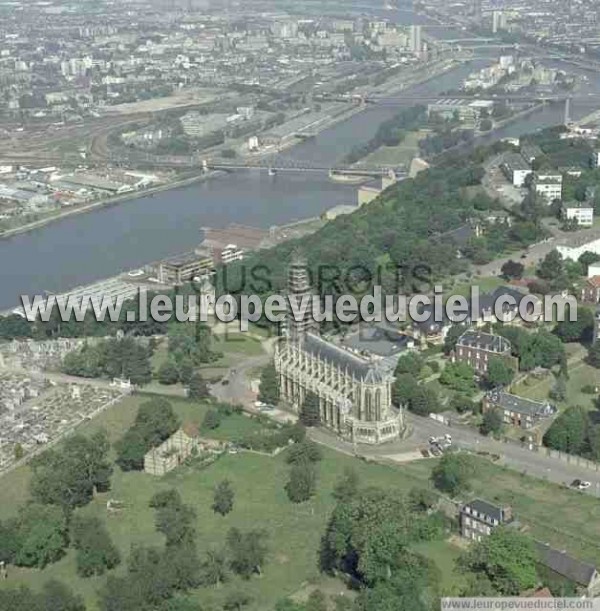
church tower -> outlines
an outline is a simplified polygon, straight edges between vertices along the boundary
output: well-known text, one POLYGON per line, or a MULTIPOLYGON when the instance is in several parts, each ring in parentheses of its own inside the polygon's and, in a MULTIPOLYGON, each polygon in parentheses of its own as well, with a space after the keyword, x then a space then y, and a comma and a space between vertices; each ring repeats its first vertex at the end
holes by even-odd
POLYGON ((301 254, 295 251, 292 255, 290 264, 288 268, 288 308, 285 329, 287 337, 293 341, 301 341, 306 333, 317 331, 318 326, 313 317, 313 293, 310 280, 310 274, 306 260, 301 254))

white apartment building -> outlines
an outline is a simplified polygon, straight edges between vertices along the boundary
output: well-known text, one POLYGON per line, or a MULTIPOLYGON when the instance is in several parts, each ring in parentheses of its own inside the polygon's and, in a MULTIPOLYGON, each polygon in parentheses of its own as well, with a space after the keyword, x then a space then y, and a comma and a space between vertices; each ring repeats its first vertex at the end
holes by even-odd
POLYGON ((562 175, 558 173, 546 174, 535 173, 532 186, 536 194, 545 199, 549 203, 557 199, 561 200, 562 194, 562 175))
POLYGON ((565 259, 576 261, 586 252, 590 252, 595 254, 600 255, 600 239, 596 239, 591 241, 584 241, 580 240, 575 240, 569 245, 561 246, 563 245, 559 245, 555 248, 563 257, 565 259))
POLYGON ((594 209, 588 202, 570 202, 563 205, 562 212, 564 219, 569 220, 575 219, 580 226, 592 226, 594 221, 594 209))

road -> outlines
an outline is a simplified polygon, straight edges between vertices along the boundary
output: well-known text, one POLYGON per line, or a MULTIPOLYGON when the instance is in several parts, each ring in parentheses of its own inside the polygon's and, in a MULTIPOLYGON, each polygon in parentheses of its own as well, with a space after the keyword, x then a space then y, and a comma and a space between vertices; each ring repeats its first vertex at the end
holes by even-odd
MULTIPOLYGON (((485 452, 500 456, 500 464, 525 474, 559 484, 570 484, 575 478, 590 481, 592 485, 585 493, 600 496, 600 471, 596 471, 548 456, 541 452, 533 451, 516 443, 499 441, 480 435, 476 429, 454 423, 450 426, 429 418, 406 413, 410 433, 406 438, 377 446, 351 443, 340 438, 331 432, 323 428, 310 429, 308 433, 311 439, 334 450, 350 455, 358 455, 375 460, 413 454, 430 446, 428 441, 431 436, 438 437, 450 432, 455 447, 474 452, 485 452)), ((228 377, 229 383, 225 385, 217 384, 212 387, 212 393, 219 400, 240 404, 249 412, 257 413, 254 403, 256 398, 249 388, 247 374, 268 362, 269 356, 265 354, 245 361, 235 368, 230 369, 228 377)), ((274 414, 266 412, 281 422, 284 412, 278 409, 274 414)))

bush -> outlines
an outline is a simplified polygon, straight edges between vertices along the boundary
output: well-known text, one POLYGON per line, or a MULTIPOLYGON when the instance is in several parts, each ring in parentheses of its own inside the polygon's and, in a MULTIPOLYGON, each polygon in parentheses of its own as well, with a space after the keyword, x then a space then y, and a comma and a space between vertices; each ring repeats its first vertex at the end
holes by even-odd
POLYGON ((206 413, 202 425, 202 429, 215 430, 220 426, 222 418, 221 414, 219 410, 214 408, 210 408, 206 413))

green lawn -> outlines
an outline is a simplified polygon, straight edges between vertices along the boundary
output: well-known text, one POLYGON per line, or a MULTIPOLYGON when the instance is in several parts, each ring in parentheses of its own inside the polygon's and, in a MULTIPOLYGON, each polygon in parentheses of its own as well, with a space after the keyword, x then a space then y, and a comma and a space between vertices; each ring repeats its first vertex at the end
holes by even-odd
MULTIPOLYGON (((209 377, 221 378, 228 368, 236 364, 241 358, 258 356, 264 353, 261 343, 261 340, 246 333, 235 332, 224 334, 214 335, 214 350, 223 354, 217 361, 201 365, 200 370, 211 372, 209 377)), ((155 374, 168 357, 168 340, 163 339, 158 343, 151 360, 152 368, 155 374)), ((262 337, 268 337, 268 331, 254 326, 249 331, 262 337)), ((179 388, 180 385, 173 385, 179 388)))
MULTIPOLYGON (((197 513, 198 547, 201 552, 213 546, 222 546, 229 527, 236 526, 242 529, 263 528, 269 532, 269 557, 263 577, 238 584, 254 598, 249 611, 264 611, 272 608, 278 599, 294 593, 306 583, 318 578, 316 553, 329 515, 334 505, 331 490, 347 465, 353 465, 364 484, 388 488, 397 487, 406 490, 417 483, 412 475, 388 466, 369 463, 325 449, 324 459, 319 465, 319 482, 317 495, 311 502, 300 505, 290 503, 284 491, 289 469, 283 453, 274 458, 244 452, 225 456, 205 469, 192 466, 184 466, 162 478, 139 473, 125 473, 115 469, 110 493, 99 495, 90 505, 78 511, 87 515, 97 515, 106 522, 114 541, 120 548, 123 558, 127 557, 132 544, 162 544, 162 539, 154 532, 154 514, 147 503, 156 491, 176 486, 185 501, 194 507, 197 513), (210 507, 214 485, 224 479, 231 480, 236 495, 234 511, 226 517, 215 515, 210 507), (106 511, 107 499, 116 499, 125 503, 125 511, 110 515, 106 511)), ((42 571, 11 568, 9 581, 0 583, 0 588, 20 582, 37 588, 50 579, 62 579, 83 595, 91 611, 95 610, 96 592, 106 578, 82 579, 75 575, 74 555, 70 551, 66 557, 42 571)), ((136 396, 127 399, 85 427, 90 432, 102 426, 107 429, 112 440, 117 440, 134 419, 138 403, 148 397, 136 396)), ((0 516, 4 518, 14 514, 28 496, 29 470, 25 467, 6 476, 0 489, 0 516)), ((225 419, 219 429, 210 432, 210 436, 233 437, 258 425, 242 414, 225 419)), ((183 420, 201 421, 207 406, 174 399, 172 405, 183 420)), ((194 597, 208 605, 221 602, 231 588, 202 588, 194 593, 194 597)), ((119 574, 125 570, 122 566, 115 570, 119 574)))
MULTIPOLYGON (((477 474, 472 486, 472 497, 478 497, 493 503, 512 505, 516 517, 533 537, 549 543, 558 549, 564 549, 578 558, 600 564, 600 500, 591 496, 499 466, 484 459, 477 459, 477 474)), ((423 482, 428 479, 434 461, 419 461, 402 466, 402 470, 423 482)))
POLYGON ((363 159, 360 163, 366 165, 374 164, 391 165, 403 164, 408 165, 419 152, 418 142, 427 135, 427 132, 420 131, 416 132, 409 132, 401 143, 397 146, 390 147, 384 146, 381 147, 363 159))
MULTIPOLYGON (((318 578, 316 551, 334 502, 331 492, 346 466, 354 466, 364 485, 407 491, 414 486, 430 488, 429 476, 435 461, 430 460, 390 466, 371 463, 324 449, 319 471, 318 492, 312 501, 298 506, 290 503, 283 489, 290 469, 285 460, 285 452, 274 458, 244 452, 225 456, 204 469, 194 465, 184 466, 162 478, 139 473, 124 473, 116 469, 110 493, 100 495, 80 512, 102 518, 126 559, 132 544, 160 545, 163 541, 154 531, 154 513, 148 506, 149 499, 159 490, 176 486, 186 503, 194 507, 197 513, 198 547, 201 553, 213 546, 221 546, 230 527, 236 526, 242 529, 263 528, 268 531, 270 553, 262 577, 220 588, 200 588, 192 594, 202 603, 219 605, 232 587, 241 587, 254 598, 248 611, 269 611, 279 598, 292 594, 318 578), (236 493, 234 511, 226 517, 216 516, 210 508, 214 485, 229 478, 236 493), (122 512, 110 515, 106 511, 107 499, 118 499, 126 505, 122 512)), ((592 497, 508 470, 478 458, 478 470, 472 494, 493 502, 511 504, 518 518, 533 536, 600 565, 600 547, 593 541, 600 541, 600 501, 592 497)), ((64 580, 85 597, 91 611, 95 611, 96 592, 106 578, 82 579, 75 575, 73 554, 69 552, 61 561, 41 571, 10 568, 10 578, 0 586, 24 583, 37 588, 46 580, 56 578, 64 580)), ((137 396, 129 398, 86 425, 88 432, 104 426, 112 440, 117 440, 134 419, 138 403, 148 397, 137 396)), ((27 498, 28 469, 24 467, 6 476, 0 489, 0 516, 4 518, 13 514, 27 498)), ((459 552, 450 543, 432 542, 418 549, 437 563, 441 571, 445 590, 455 583, 454 560, 459 552)), ((181 418, 200 422, 207 406, 174 399, 173 404, 181 418)), ((240 415, 225 420, 218 434, 235 435, 244 427, 257 425, 254 421, 240 415)), ((125 571, 122 565, 115 572, 125 571)))
MULTIPOLYGON (((582 358, 586 351, 580 344, 567 344, 567 351, 569 362, 568 370, 569 378, 567 382, 567 400, 556 403, 560 409, 565 407, 579 405, 589 409, 596 409, 594 402, 596 394, 586 394, 581 391, 582 387, 589 385, 595 385, 600 386, 600 371, 584 362, 582 358)), ((550 392, 555 382, 555 376, 551 374, 540 379, 529 378, 512 389, 515 394, 537 400, 548 400, 550 392)))
POLYGON ((448 296, 453 295, 461 295, 469 298, 471 294, 471 286, 478 286, 479 288, 480 295, 492 291, 498 287, 506 284, 506 281, 499 277, 495 276, 475 276, 467 283, 462 283, 448 289, 447 294, 448 296))
POLYGON ((441 580, 442 594, 450 596, 457 594, 464 583, 464 578, 456 566, 456 562, 462 552, 460 548, 449 541, 442 541, 438 540, 419 543, 413 546, 414 551, 433 561, 441 572, 441 580))

